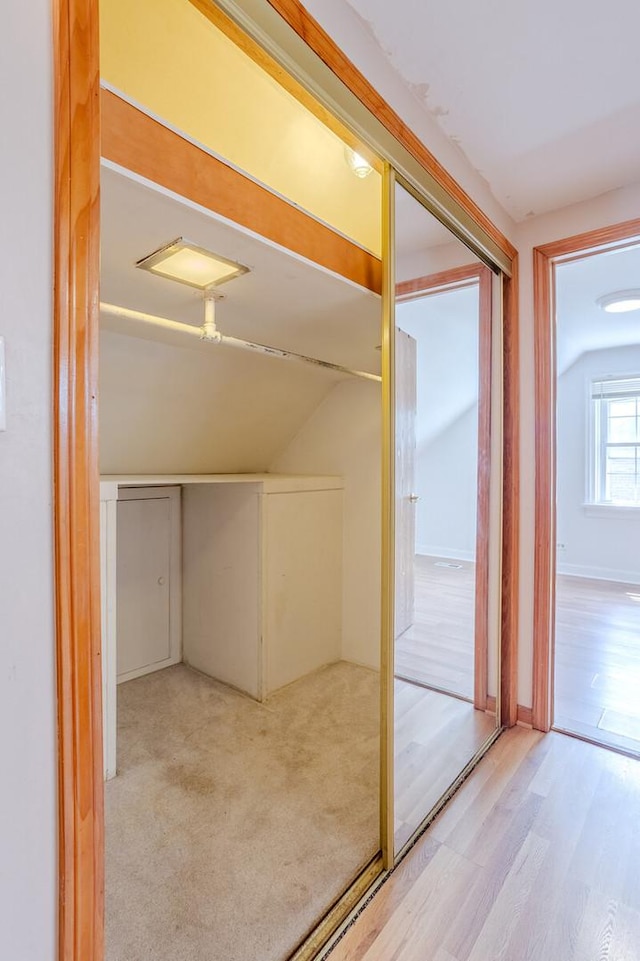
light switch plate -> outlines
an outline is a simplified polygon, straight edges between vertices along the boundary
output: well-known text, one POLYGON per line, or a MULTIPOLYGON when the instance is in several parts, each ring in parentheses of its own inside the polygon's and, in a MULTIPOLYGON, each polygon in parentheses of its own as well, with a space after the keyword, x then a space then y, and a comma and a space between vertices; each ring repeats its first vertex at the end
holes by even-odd
POLYGON ((6 378, 5 355, 5 346, 4 337, 0 336, 0 431, 6 430, 6 378))

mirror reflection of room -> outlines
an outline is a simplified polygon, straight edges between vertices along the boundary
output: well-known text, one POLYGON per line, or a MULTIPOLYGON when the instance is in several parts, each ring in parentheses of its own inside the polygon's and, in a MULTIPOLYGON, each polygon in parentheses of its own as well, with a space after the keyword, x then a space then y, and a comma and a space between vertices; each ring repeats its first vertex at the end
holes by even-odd
POLYGON ((106 959, 280 961, 291 956, 344 892, 379 857, 381 404, 380 389, 380 173, 354 170, 352 145, 276 82, 189 0, 129 4, 106 0, 101 4, 103 89, 100 428, 105 727, 106 959), (235 102, 220 112, 213 75, 218 70, 235 102))
POLYGON ((396 850, 400 850, 469 761, 495 731, 496 650, 494 633, 491 654, 488 643, 488 576, 491 344, 491 272, 400 185, 396 187, 396 475, 395 792, 396 850))

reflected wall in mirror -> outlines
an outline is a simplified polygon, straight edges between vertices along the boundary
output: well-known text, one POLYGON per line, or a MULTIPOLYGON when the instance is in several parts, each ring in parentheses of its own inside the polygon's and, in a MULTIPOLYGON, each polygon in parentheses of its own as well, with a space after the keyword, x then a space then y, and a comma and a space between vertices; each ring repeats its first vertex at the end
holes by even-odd
POLYGON ((380 391, 380 176, 360 182, 345 164, 345 142, 301 104, 248 56, 187 0, 136 4, 141 30, 130 31, 130 5, 108 0, 102 4, 103 62, 113 89, 103 93, 103 125, 100 386, 100 447, 105 654, 106 808, 106 961, 140 958, 204 961, 284 961, 379 853, 381 404, 380 391), (136 267, 136 262, 179 237, 247 270, 207 292, 136 267), (185 82, 223 61, 250 79, 236 83, 229 71, 223 80, 236 105, 221 112, 212 82, 185 82), (144 116, 145 90, 159 96, 149 105, 160 122, 144 116), (187 137, 196 135, 217 157, 192 146, 187 137), (159 81, 157 41, 166 52, 159 81), (295 151, 282 131, 298 130, 295 151), (234 132, 244 151, 230 157, 234 132), (126 95, 144 105, 132 109, 126 95))
POLYGON ((490 549, 492 272, 401 186, 396 185, 395 421, 396 455, 395 667, 395 851, 399 853, 466 766, 496 732, 497 632, 490 629, 490 549))

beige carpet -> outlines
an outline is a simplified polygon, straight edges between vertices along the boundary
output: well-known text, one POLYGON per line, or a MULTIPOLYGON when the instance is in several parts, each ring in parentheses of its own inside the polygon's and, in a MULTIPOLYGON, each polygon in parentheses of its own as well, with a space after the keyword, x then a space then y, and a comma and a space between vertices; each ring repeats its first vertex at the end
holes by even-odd
POLYGON ((114 961, 280 961, 289 954, 378 847, 378 676, 372 671, 341 662, 293 684, 262 705, 180 665, 122 684, 118 690, 118 777, 106 785, 106 959, 114 961))

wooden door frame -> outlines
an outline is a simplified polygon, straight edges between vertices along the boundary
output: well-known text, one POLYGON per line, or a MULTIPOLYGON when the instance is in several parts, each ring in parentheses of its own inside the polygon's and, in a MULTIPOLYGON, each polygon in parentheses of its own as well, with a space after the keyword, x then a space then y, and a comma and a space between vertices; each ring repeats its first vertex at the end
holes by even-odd
MULTIPOLYGON (((100 109, 98 23, 98 0, 53 0, 54 133, 54 308, 53 312, 54 370, 53 425, 54 485, 53 489, 55 606, 58 710, 59 888, 58 961, 103 961, 104 863, 100 616, 99 499, 97 401, 99 306, 99 239, 100 109)), ((504 376, 505 398, 504 451, 502 658, 501 693, 503 724, 516 723, 516 665, 517 659, 519 496, 518 448, 519 438, 517 270, 517 251, 344 55, 297 0, 266 0, 367 109, 379 117, 393 136, 418 162, 476 226, 487 233, 513 270, 511 278, 504 276, 504 376)))
POLYGON ((535 528, 534 577, 533 667, 532 724, 535 729, 546 732, 553 726, 554 648, 555 640, 556 510, 556 348, 555 321, 555 265, 596 255, 604 251, 626 247, 631 240, 640 236, 640 218, 593 230, 533 248, 534 295, 535 419, 535 528))
POLYGON ((58 961, 102 961, 104 901, 102 727, 101 698, 99 506, 97 398, 99 301, 99 83, 98 0, 53 0, 55 169, 54 174, 54 314, 53 318, 54 374, 53 419, 54 487, 54 557, 58 716, 58 863, 59 902, 58 961))
POLYGON ((488 699, 488 624, 491 440, 492 327, 492 291, 493 275, 488 267, 480 263, 472 263, 396 284, 396 298, 399 303, 478 285, 479 289, 479 371, 477 496, 474 667, 474 707, 481 711, 495 710, 495 698, 488 699))

